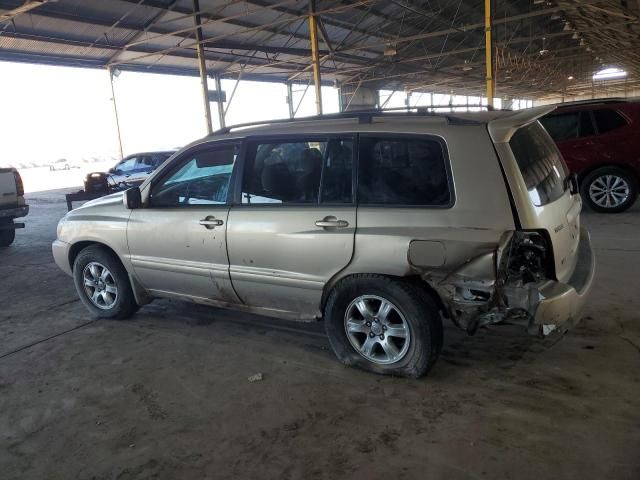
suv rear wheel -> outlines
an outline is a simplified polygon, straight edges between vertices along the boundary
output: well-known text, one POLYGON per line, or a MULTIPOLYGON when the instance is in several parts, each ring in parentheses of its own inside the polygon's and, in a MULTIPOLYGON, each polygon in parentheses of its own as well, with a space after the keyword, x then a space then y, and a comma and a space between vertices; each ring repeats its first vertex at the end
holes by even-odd
POLYGON ((76 290, 83 304, 93 315, 100 318, 125 319, 131 317, 139 308, 135 301, 128 275, 120 260, 110 251, 99 245, 92 245, 82 250, 76 257, 73 267, 73 274, 76 290))
POLYGON ((636 179, 628 172, 618 167, 604 167, 595 170, 587 175, 582 181, 581 190, 582 197, 594 211, 605 213, 617 213, 625 211, 633 205, 638 195, 638 185, 636 179))
POLYGON ((435 362, 442 347, 442 325, 438 309, 429 296, 409 281, 378 275, 355 275, 339 282, 330 294, 325 309, 325 327, 331 345, 337 357, 344 363, 377 373, 417 378, 428 372, 435 362))

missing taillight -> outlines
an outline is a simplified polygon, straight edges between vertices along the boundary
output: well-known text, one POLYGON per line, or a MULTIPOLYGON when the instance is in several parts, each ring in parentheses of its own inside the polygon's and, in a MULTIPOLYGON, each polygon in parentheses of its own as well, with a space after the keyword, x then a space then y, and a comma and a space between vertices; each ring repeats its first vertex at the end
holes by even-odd
POLYGON ((508 254, 508 276, 510 280, 520 280, 523 284, 536 282, 546 279, 553 278, 553 260, 549 242, 546 236, 539 232, 535 231, 519 231, 514 234, 508 254))
POLYGON ((24 196, 24 187, 22 179, 18 171, 13 171, 14 175, 16 187, 16 192, 17 196, 24 196))

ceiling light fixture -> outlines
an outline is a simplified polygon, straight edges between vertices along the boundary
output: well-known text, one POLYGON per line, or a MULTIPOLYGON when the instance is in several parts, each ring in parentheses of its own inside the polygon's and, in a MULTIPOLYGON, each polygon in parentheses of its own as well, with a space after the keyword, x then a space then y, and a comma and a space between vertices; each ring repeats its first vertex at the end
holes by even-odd
POLYGON ((619 68, 614 67, 610 67, 601 70, 593 74, 593 80, 610 80, 624 78, 627 76, 627 72, 619 68))

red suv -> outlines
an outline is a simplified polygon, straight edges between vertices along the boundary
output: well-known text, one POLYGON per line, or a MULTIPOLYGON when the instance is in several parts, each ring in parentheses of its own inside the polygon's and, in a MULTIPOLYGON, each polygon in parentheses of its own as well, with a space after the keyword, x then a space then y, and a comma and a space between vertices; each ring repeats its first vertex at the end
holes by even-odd
POLYGON ((631 207, 637 198, 640 175, 640 100, 605 99, 562 104, 550 114, 540 120, 558 146, 571 172, 577 173, 583 199, 595 211, 612 213, 621 212, 631 207))

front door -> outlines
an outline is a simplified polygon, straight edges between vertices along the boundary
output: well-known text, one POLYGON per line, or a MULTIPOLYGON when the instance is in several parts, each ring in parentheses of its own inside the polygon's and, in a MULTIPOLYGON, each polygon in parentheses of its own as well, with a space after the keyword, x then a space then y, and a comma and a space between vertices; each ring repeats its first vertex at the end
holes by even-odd
POLYGON ((243 302, 250 306, 295 312, 309 317, 318 314, 324 285, 350 262, 353 251, 353 243, 356 224, 356 209, 353 200, 353 140, 351 136, 326 135, 321 137, 294 136, 249 140, 244 165, 240 203, 232 207, 229 214, 227 231, 231 278, 235 290, 243 302))
POLYGON ((230 283, 226 245, 226 231, 229 209, 227 199, 233 169, 238 151, 238 144, 226 143, 217 145, 199 146, 182 154, 157 180, 152 182, 149 199, 144 208, 133 210, 128 225, 128 240, 131 258, 137 276, 145 288, 158 295, 173 294, 232 303, 238 302, 230 283))

